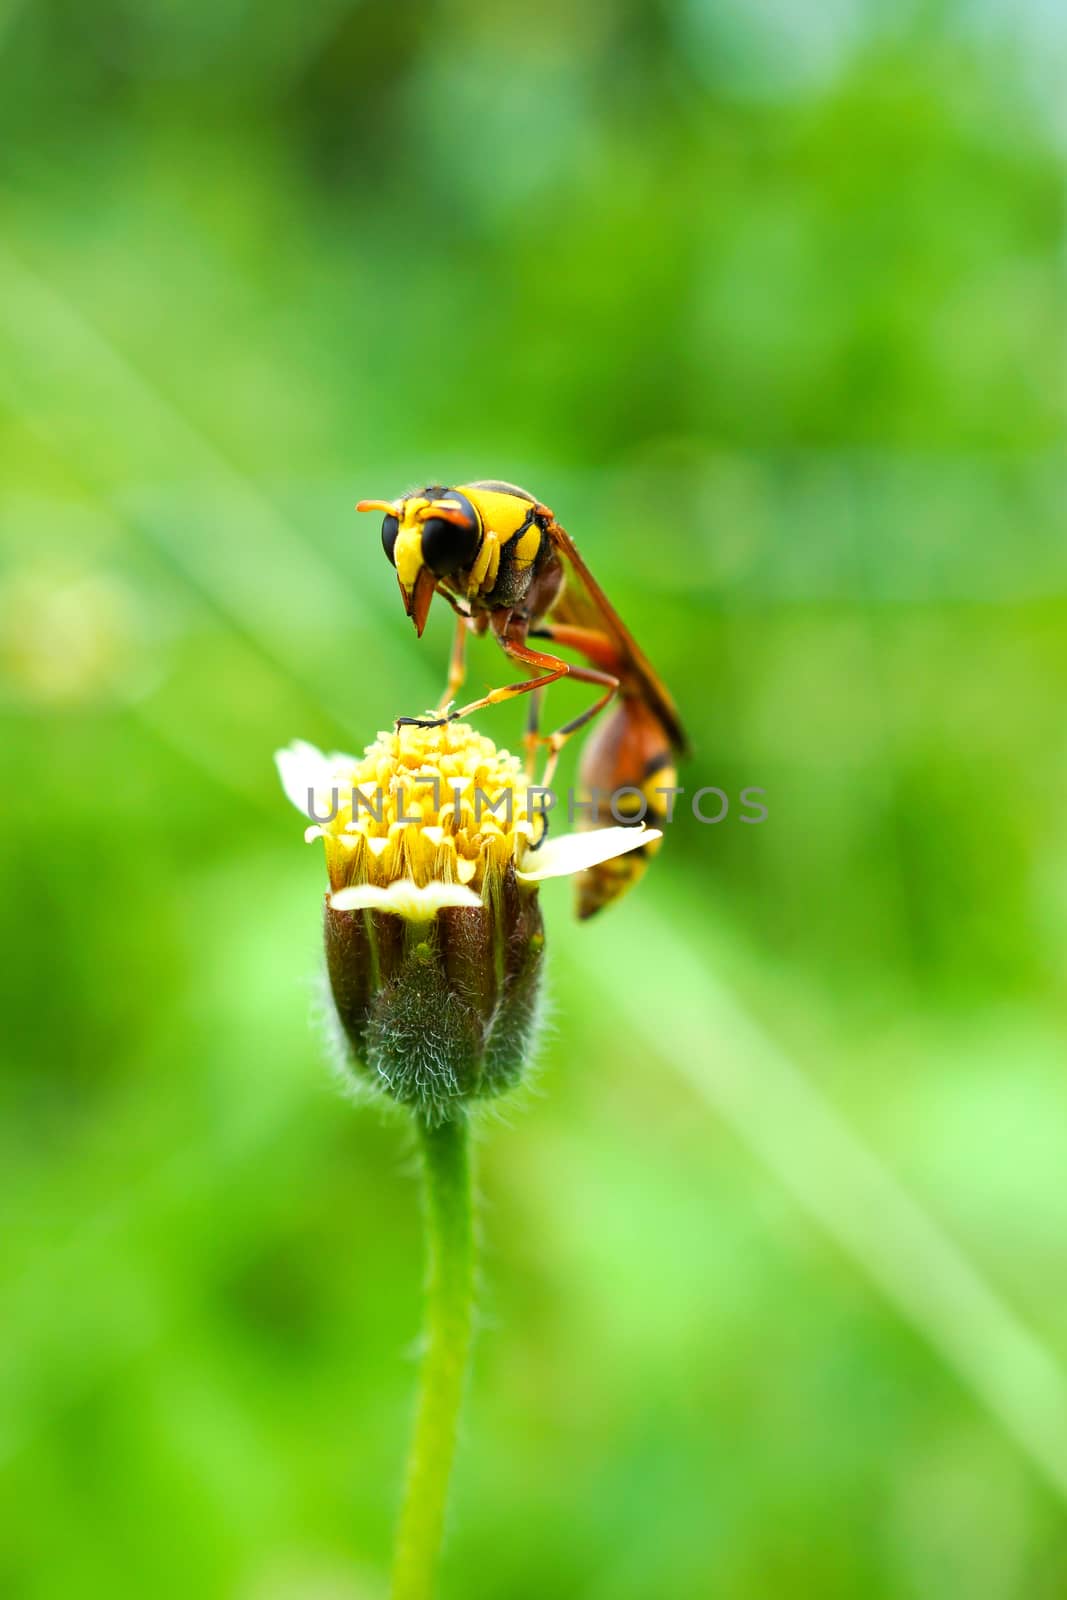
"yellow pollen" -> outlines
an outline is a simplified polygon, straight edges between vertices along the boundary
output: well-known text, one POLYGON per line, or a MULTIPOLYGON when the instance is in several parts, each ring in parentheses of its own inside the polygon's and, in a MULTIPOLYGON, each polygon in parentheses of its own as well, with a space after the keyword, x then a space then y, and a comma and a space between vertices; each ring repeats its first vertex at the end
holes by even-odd
POLYGON ((331 889, 370 883, 385 887, 399 879, 410 879, 422 887, 432 882, 463 883, 479 893, 522 853, 535 831, 528 812, 527 781, 521 761, 464 723, 432 728, 408 726, 379 735, 350 770, 336 773, 337 815, 314 830, 324 839, 331 889))

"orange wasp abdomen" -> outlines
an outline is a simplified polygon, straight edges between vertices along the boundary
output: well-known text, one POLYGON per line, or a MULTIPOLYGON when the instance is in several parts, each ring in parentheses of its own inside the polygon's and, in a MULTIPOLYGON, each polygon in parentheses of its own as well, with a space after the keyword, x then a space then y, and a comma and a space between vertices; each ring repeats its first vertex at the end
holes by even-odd
MULTIPOLYGON (((580 798, 585 808, 579 814, 581 828, 626 825, 660 828, 669 816, 669 792, 677 783, 670 737, 654 712, 643 700, 628 692, 624 684, 619 699, 594 728, 583 749, 579 766, 580 798)), ((580 873, 576 881, 577 913, 584 920, 628 891, 640 879, 661 842, 658 838, 635 850, 580 873)))

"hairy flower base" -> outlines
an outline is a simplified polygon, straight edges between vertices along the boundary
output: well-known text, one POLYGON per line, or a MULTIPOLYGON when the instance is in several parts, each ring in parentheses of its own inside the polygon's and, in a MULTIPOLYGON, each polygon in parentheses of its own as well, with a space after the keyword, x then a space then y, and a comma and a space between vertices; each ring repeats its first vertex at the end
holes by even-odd
POLYGON ((446 906, 423 922, 380 909, 337 910, 326 897, 325 946, 333 999, 359 1073, 431 1120, 445 1119, 461 1102, 503 1093, 519 1081, 536 1033, 544 949, 543 925, 536 892, 519 884, 513 869, 506 871, 488 904, 446 906))

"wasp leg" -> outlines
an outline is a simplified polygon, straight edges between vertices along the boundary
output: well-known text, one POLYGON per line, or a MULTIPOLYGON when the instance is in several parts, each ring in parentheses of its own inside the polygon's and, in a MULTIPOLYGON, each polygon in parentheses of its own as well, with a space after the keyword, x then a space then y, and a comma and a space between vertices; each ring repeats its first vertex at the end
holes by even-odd
POLYGON ((466 664, 465 659, 468 630, 467 618, 463 613, 457 612, 457 621, 450 662, 446 687, 437 707, 438 712, 445 713, 454 700, 456 693, 463 685, 466 675, 466 664))
POLYGON ((548 745, 549 752, 541 785, 546 788, 551 787, 561 750, 569 738, 585 726, 608 705, 615 696, 619 687, 619 680, 615 675, 588 668, 571 666, 569 676, 578 681, 606 686, 604 694, 583 712, 547 736, 540 736, 542 742, 548 745))
POLYGON ((502 641, 502 647, 509 658, 525 665, 542 669, 540 675, 494 689, 484 696, 444 716, 432 719, 397 718, 397 725, 414 725, 424 727, 442 726, 451 721, 463 719, 482 709, 543 688, 575 670, 567 662, 546 654, 531 650, 522 641, 507 639, 502 641))
MULTIPOLYGON (((576 665, 543 652, 531 649, 523 640, 514 637, 502 639, 502 647, 509 658, 524 665, 541 670, 540 675, 493 689, 485 696, 443 716, 429 719, 398 718, 396 726, 440 727, 451 721, 463 719, 478 711, 528 693, 539 691, 563 677, 572 677, 575 681, 605 686, 605 693, 582 713, 549 735, 537 735, 538 742, 547 745, 550 753, 543 784, 547 787, 555 770, 559 752, 569 737, 583 727, 604 708, 617 693, 620 679, 613 673, 576 665)), ((556 629, 538 629, 538 636, 556 638, 556 629)), ((601 637, 583 629, 591 639, 601 637)))
POLYGON ((535 636, 581 651, 589 660, 598 663, 597 667, 570 666, 568 675, 578 681, 605 686, 605 693, 583 712, 549 735, 537 735, 539 742, 547 745, 549 750, 542 782, 544 787, 550 787, 558 764, 560 751, 571 736, 585 726, 609 704, 619 689, 620 679, 617 674, 622 664, 616 647, 609 636, 597 630, 568 625, 547 623, 530 632, 535 636))
POLYGON ((532 784, 535 772, 536 754, 542 742, 539 730, 541 710, 544 692, 542 688, 531 692, 524 743, 526 754, 525 766, 527 781, 532 784))
POLYGON ((617 646, 607 634, 599 630, 575 625, 545 622, 530 630, 529 637, 548 639, 559 645, 576 650, 592 665, 614 675, 620 674, 624 664, 617 646))

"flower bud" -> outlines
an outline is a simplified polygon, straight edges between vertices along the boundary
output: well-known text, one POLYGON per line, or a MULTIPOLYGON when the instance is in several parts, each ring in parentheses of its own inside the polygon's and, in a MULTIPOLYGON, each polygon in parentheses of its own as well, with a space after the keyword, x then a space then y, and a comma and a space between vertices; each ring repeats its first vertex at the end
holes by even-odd
POLYGON ((620 826, 546 842, 544 817, 531 815, 529 793, 520 761, 461 723, 429 728, 407 725, 369 745, 362 759, 324 755, 301 743, 277 754, 280 775, 289 798, 315 821, 304 837, 323 839, 331 888, 325 899, 325 948, 331 993, 356 1075, 433 1122, 449 1119, 468 1102, 502 1093, 519 1083, 537 1034, 545 939, 536 885, 544 878, 575 872, 647 843, 654 833, 620 826))
POLYGON ((395 1099, 415 1108, 432 1121, 445 1117, 461 1101, 500 1094, 518 1083, 536 1035, 544 945, 543 925, 536 889, 521 887, 511 866, 503 874, 488 904, 448 904, 423 919, 382 909, 336 909, 327 897, 324 923, 327 964, 334 1003, 357 1067, 395 1099))

